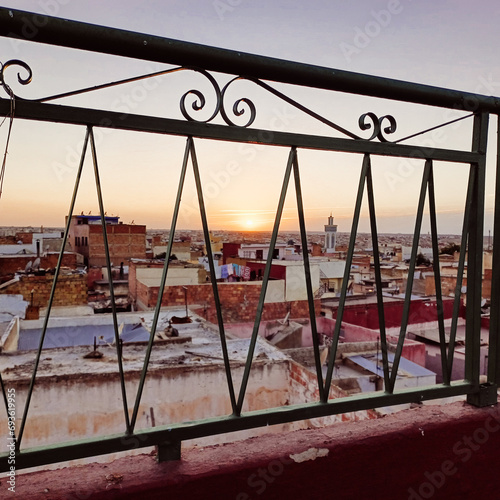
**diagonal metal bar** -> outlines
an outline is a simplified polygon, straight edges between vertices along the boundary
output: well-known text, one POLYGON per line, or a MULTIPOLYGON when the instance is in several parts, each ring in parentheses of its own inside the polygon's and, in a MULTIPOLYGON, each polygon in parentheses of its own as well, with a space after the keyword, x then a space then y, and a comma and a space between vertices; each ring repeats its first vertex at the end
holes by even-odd
POLYGON ((294 160, 296 156, 296 148, 292 147, 290 151, 284 177, 278 205, 266 263, 259 300, 253 329, 241 384, 237 404, 237 415, 241 414, 243 404, 247 386, 256 345, 258 333, 262 316, 267 288, 271 269, 274 251, 286 196, 294 160))
POLYGON ((400 331, 392 368, 389 386, 387 389, 391 394, 394 390, 398 369, 401 357, 408 324, 410 311, 412 290, 418 249, 427 187, 430 173, 430 163, 426 162, 423 175, 416 218, 413 242, 409 269, 408 274, 406 291, 402 317, 400 331))
POLYGON ((113 323, 118 365, 123 407, 127 433, 131 432, 130 422, 124 376, 122 354, 122 349, 117 316, 113 283, 109 245, 106 225, 104 205, 101 185, 94 137, 92 128, 90 128, 90 142, 93 161, 96 189, 101 220, 103 240, 110 293, 110 297, 112 312, 113 323))
POLYGON ((37 102, 41 102, 41 103, 73 96, 95 91, 101 90, 112 87, 155 77, 164 75, 169 73, 178 72, 184 68, 173 68, 171 69, 163 70, 120 80, 85 88, 75 90, 44 97, 34 100, 37 102))
POLYGON ((160 282, 160 288, 158 294, 157 303, 155 309, 144 361, 133 410, 131 418, 130 428, 132 432, 135 427, 148 369, 158 322, 160 313, 161 307, 167 276, 175 231, 178 217, 189 156, 192 139, 190 136, 187 140, 184 155, 174 209, 170 229, 170 236, 167 248, 163 270, 160 282))
MULTIPOLYGON (((389 387, 389 371, 388 348, 386 334, 385 315, 382 288, 382 282, 380 264, 380 257, 378 241, 378 235, 375 208, 371 162, 369 158, 368 162, 367 175, 366 179, 371 231, 374 263, 378 314, 382 356, 384 383, 384 388, 389 387)), ((378 364, 377 366, 377 376, 378 374, 378 364)))
POLYGON ((319 121, 340 132, 346 135, 352 139, 360 139, 362 138, 346 129, 338 125, 308 108, 291 98, 274 88, 268 84, 260 80, 255 78, 251 78, 250 80, 286 102, 319 121))
POLYGON ((313 347, 315 363, 318 385, 320 400, 324 401, 324 390, 322 370, 319 348, 319 341, 317 329, 313 291, 312 287, 310 266, 308 250, 307 235, 306 230, 300 178, 298 158, 296 153, 293 163, 296 197, 302 248, 306 288, 308 301, 309 313, 313 343, 313 347))
POLYGON ((435 130, 449 125, 466 119, 471 117, 475 115, 473 113, 453 120, 451 120, 441 124, 410 135, 393 142, 393 144, 397 144, 407 140, 427 133, 435 130))
POLYGON ((54 298, 57 282, 62 264, 64 252, 68 239, 70 226, 80 182, 87 148, 90 134, 89 126, 86 131, 83 147, 72 196, 68 213, 64 235, 55 271, 45 317, 44 321, 32 375, 29 386, 23 414, 16 443, 16 449, 19 450, 24 432, 35 382, 41 354, 42 351, 54 298))
POLYGON ((325 381, 324 402, 326 403, 329 395, 331 384, 334 366, 339 339, 348 286, 356 239, 357 232, 359 221, 364 190, 365 182, 370 161, 370 156, 365 154, 363 160, 358 189, 349 243, 339 302, 332 341, 331 351, 329 355, 329 362, 325 381))
POLYGON ((240 411, 237 406, 235 393, 231 370, 223 319, 221 305, 216 278, 214 262, 210 241, 210 237, 205 207, 199 170, 196 153, 193 141, 191 139, 190 150, 193 169, 199 204, 203 230, 209 265, 213 292, 217 315, 218 324, 224 363, 231 405, 233 414, 237 415, 240 411))
POLYGON ((471 168, 469 174, 468 188, 466 198, 463 223, 457 275, 456 287, 455 287, 453 311, 450 333, 447 361, 447 369, 448 377, 451 381, 452 376, 453 364, 456 341, 456 337, 461 301, 461 293, 467 248, 469 220, 470 220, 470 207, 472 203, 472 199, 475 182, 475 169, 471 168))
POLYGON ((431 233, 433 260, 434 277, 435 285, 437 309, 437 315, 440 344, 442 375, 444 384, 449 385, 451 381, 448 373, 447 366, 446 339, 444 320, 444 311, 441 282, 439 259, 439 253, 436 209, 434 184, 433 165, 432 160, 427 160, 430 169, 428 183, 429 205, 431 233))

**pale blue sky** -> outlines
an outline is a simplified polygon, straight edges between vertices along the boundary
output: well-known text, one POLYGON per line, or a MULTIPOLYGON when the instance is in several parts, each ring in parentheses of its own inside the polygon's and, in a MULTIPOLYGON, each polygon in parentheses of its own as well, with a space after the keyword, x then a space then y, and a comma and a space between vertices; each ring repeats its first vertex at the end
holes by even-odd
MULTIPOLYGON (((1 2, 3 6, 168 37, 313 64, 492 95, 500 95, 500 68, 496 60, 499 35, 500 6, 496 2, 391 0, 334 1, 212 0, 164 1, 18 0, 1 2)), ((23 224, 62 225, 74 182, 74 167, 84 133, 82 128, 15 122, 0 210, 0 225, 23 224)), ((118 214, 127 222, 145 223, 150 227, 168 227, 184 144, 183 139, 118 132, 100 134, 98 149, 107 212, 118 214)), ((267 228, 276 205, 288 151, 197 141, 201 173, 205 181, 209 219, 213 228, 267 228)), ((21 96, 36 97, 131 76, 157 69, 153 64, 0 39, 0 61, 21 58, 34 69, 33 81, 27 88, 15 88, 21 96)), ((349 230, 361 160, 358 156, 299 151, 308 229, 319 231, 332 210, 341 231, 349 230)), ((357 118, 366 111, 396 116, 399 137, 448 120, 451 115, 444 110, 303 89, 288 88, 292 96, 341 125, 357 132, 357 118)), ((374 158, 375 185, 381 232, 411 232, 422 169, 422 164, 374 158)), ((160 79, 154 89, 145 91, 138 84, 66 100, 71 105, 120 109, 127 105, 131 112, 181 118, 178 104, 181 94, 196 85, 209 91, 202 79, 186 75, 172 75, 160 79)), ((248 95, 257 104, 257 127, 266 128, 275 126, 327 135, 333 132, 290 107, 243 83, 235 89, 235 98, 248 95)), ((454 165, 440 165, 437 179, 440 232, 460 232, 467 169, 454 165)), ((470 143, 470 126, 464 122, 445 133, 434 146, 468 148, 470 143)), ((189 177, 179 227, 197 227, 199 223, 192 181, 189 177)), ((88 163, 77 205, 78 212, 98 209, 88 163)), ((486 232, 490 227, 493 202, 493 155, 488 163, 486 232)), ((294 192, 291 188, 282 226, 292 228, 295 215, 294 192)), ((0 130, 0 146, 5 143, 6 124, 0 130)), ((491 139, 497 127, 492 119, 491 139)), ((361 230, 368 227, 363 218, 361 230)))

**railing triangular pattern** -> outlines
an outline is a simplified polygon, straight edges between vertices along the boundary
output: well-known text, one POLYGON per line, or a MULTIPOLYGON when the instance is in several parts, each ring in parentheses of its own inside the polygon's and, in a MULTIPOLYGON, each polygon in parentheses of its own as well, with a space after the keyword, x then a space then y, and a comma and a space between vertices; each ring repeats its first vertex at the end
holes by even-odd
POLYGON ((353 258, 357 233, 361 210, 364 188, 368 172, 370 168, 370 155, 364 154, 356 199, 353 220, 351 228, 345 267, 336 319, 335 324, 326 377, 325 379, 324 398, 323 402, 327 401, 330 391, 338 344, 340 336, 341 326, 345 305, 350 274, 353 258))
POLYGON ((324 389, 316 321, 314 300, 308 251, 307 239, 299 169, 297 150, 293 146, 289 154, 277 210, 270 243, 259 301, 244 372, 238 400, 238 415, 241 413, 256 345, 264 304, 272 263, 272 258, 276 244, 281 219, 291 174, 293 169, 302 251, 310 322, 311 326, 316 373, 317 377, 320 399, 324 400, 324 389))
POLYGON ((456 339, 461 289, 465 260, 470 212, 475 181, 475 169, 471 168, 469 178, 469 182, 464 214, 462 237, 454 301, 452 321, 448 349, 448 354, 446 347, 446 337, 444 321, 444 309, 442 293, 442 286, 440 272, 438 238, 433 166, 432 160, 427 160, 424 169, 418 206, 405 298, 401 326, 389 383, 386 388, 391 394, 394 390, 398 370, 408 326, 413 283, 426 194, 427 190, 429 195, 429 206, 433 260, 434 279, 435 283, 439 340, 443 381, 444 385, 450 385, 453 366, 453 361, 456 339))
POLYGON ((389 363, 383 300, 381 274, 372 175, 371 158, 365 154, 361 173, 343 281, 325 384, 324 397, 327 398, 329 393, 345 304, 350 270, 352 263, 356 236, 365 184, 367 189, 371 233, 372 238, 378 313, 380 334, 384 382, 386 392, 393 394, 409 320, 413 282, 425 201, 427 190, 429 194, 429 204, 437 310, 437 316, 441 354, 441 360, 444 384, 450 385, 455 346, 461 287, 465 262, 467 239, 467 230, 469 223, 469 208, 472 202, 472 196, 475 179, 474 168, 470 171, 468 191, 465 207, 462 239, 455 294, 453 315, 448 349, 446 353, 446 339, 444 321, 444 311, 441 284, 436 210, 433 168, 432 160, 427 160, 425 164, 418 205, 402 319, 398 341, 391 370, 389 363))
POLYGON ((307 237, 303 204, 297 151, 296 150, 293 160, 293 165, 299 224, 301 239, 306 287, 308 301, 309 317, 313 342, 313 346, 315 365, 319 391, 320 400, 324 402, 325 398, 323 379, 319 348, 319 339, 317 329, 315 307, 308 250, 307 237))
MULTIPOLYGON (((385 388, 389 387, 390 381, 390 375, 388 355, 388 347, 386 335, 385 318, 382 291, 382 285, 376 216, 371 163, 370 155, 364 154, 353 219, 340 298, 334 330, 333 339, 325 382, 324 397, 326 402, 330 391, 336 355, 347 294, 350 272, 353 260, 356 238, 365 186, 367 191, 370 223, 374 261, 377 301, 383 369, 385 388)), ((377 361, 377 373, 378 371, 378 359, 377 361)))
POLYGON ((130 432, 130 426, 126 393, 119 335, 113 289, 109 251, 104 214, 104 209, 94 137, 92 127, 87 127, 85 138, 72 196, 62 243, 55 272, 42 329, 37 352, 22 417, 16 442, 16 448, 20 449, 35 384, 37 373, 49 322, 59 275, 61 269, 65 246, 68 240, 71 221, 80 184, 87 149, 90 142, 93 161, 97 195, 99 204, 103 234, 111 298, 115 340, 124 413, 127 431, 130 432))
MULTIPOLYGON (((476 173, 475 169, 471 168, 469 175, 468 189, 466 198, 464 216, 461 240, 457 274, 457 280, 454 295, 453 313, 452 317, 446 366, 446 370, 443 375, 444 380, 449 384, 451 382, 455 347, 459 313, 461 302, 461 294, 467 249, 468 237, 468 230, 470 218, 470 208, 472 204, 473 191, 476 177, 476 173)), ((436 283, 436 289, 438 288, 436 283)))
POLYGON ((271 270, 273 255, 277 240, 279 227, 282 215, 290 178, 292 169, 296 156, 296 148, 291 148, 289 155, 277 209, 264 272, 261 290, 257 307, 255 320, 246 361, 238 398, 236 416, 241 414, 249 378, 260 325, 263 311, 265 298, 271 270))
POLYGON ((172 248, 174 235, 177 223, 188 163, 190 157, 192 165, 198 198, 201 218, 210 271, 211 280, 216 310, 223 357, 231 405, 233 413, 237 413, 236 408, 236 401, 232 377, 219 295, 212 252, 211 248, 209 231, 198 164, 193 138, 189 136, 186 143, 185 151, 170 230, 170 236, 167 248, 162 276, 148 344, 131 421, 131 428, 134 429, 136 423, 152 350, 162 302, 172 248))

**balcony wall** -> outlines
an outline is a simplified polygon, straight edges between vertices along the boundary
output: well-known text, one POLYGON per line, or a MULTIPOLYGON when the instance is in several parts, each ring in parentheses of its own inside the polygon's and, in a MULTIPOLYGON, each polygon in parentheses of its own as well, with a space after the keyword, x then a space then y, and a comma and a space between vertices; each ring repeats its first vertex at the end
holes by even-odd
POLYGON ((345 423, 321 429, 302 430, 283 434, 262 436, 227 445, 185 450, 181 461, 157 464, 153 456, 149 455, 122 458, 109 465, 93 464, 78 468, 34 473, 17 477, 16 493, 26 500, 39 498, 48 487, 51 499, 87 499, 144 498, 153 499, 176 498, 213 500, 288 499, 410 499, 466 499, 497 498, 500 481, 498 473, 498 450, 500 443, 500 409, 496 407, 478 409, 459 402, 444 406, 425 406, 400 412, 381 419, 345 423))

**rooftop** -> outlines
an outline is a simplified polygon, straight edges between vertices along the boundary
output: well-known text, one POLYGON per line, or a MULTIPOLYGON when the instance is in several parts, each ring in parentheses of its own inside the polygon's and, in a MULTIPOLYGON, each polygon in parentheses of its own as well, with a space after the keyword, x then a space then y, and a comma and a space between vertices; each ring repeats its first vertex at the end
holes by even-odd
MULTIPOLYGON (((98 317, 70 318, 54 318, 50 320, 44 349, 41 357, 37 380, 41 381, 63 376, 67 377, 84 375, 95 376, 117 372, 117 356, 110 314, 98 317), (93 349, 93 339, 102 333, 105 337, 97 341, 97 349, 103 356, 99 358, 85 358, 93 349), (65 347, 56 346, 64 343, 65 347)), ((206 365, 223 365, 223 358, 219 335, 210 324, 198 318, 193 323, 172 325, 179 331, 179 336, 164 340, 155 341, 150 362, 150 370, 160 369, 182 365, 185 370, 206 365)), ((124 341, 123 350, 123 361, 126 372, 140 372, 143 367, 145 351, 152 320, 152 314, 125 314, 123 331, 121 337, 124 341)), ((33 328, 21 330, 19 346, 23 351, 4 353, 0 358, 3 380, 26 380, 31 376, 34 363, 34 351, 25 349, 34 349, 38 347, 40 331, 38 327, 40 321, 23 321, 23 326, 29 325, 33 328)), ((241 364, 245 362, 250 339, 227 339, 231 363, 241 364)), ((258 339, 256 350, 256 360, 280 361, 289 359, 286 355, 266 342, 258 339)), ((183 311, 173 310, 161 314, 157 331, 162 331, 168 324, 168 320, 174 316, 183 316, 183 311)))

